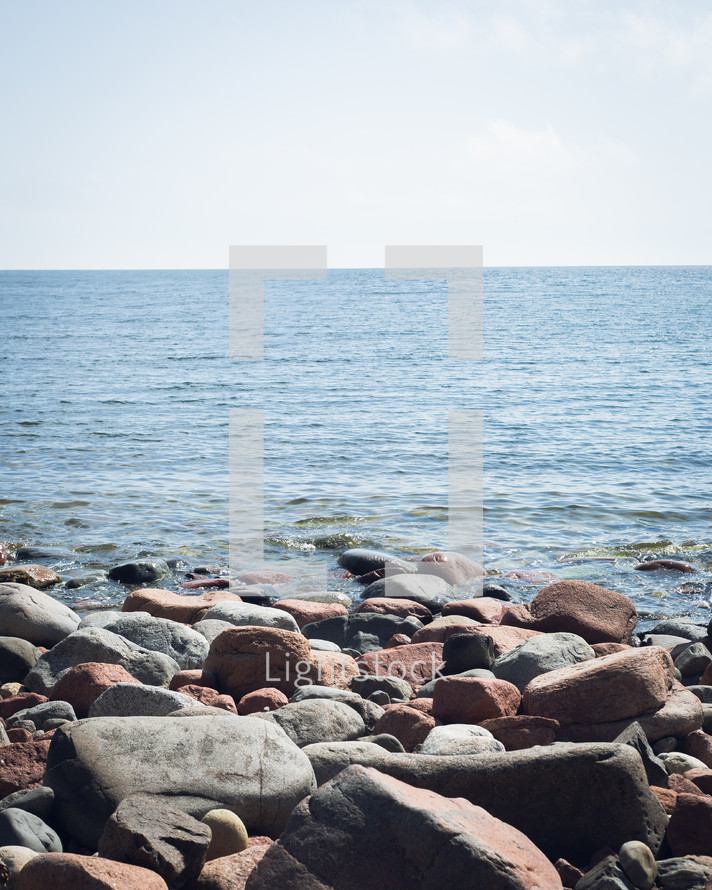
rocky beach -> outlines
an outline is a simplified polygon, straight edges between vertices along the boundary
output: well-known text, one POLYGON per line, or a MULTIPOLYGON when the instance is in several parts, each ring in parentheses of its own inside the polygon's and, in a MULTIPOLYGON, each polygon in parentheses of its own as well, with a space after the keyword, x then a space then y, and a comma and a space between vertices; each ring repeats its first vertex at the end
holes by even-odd
MULTIPOLYGON (((224 568, 148 558, 113 564, 107 574, 125 593, 113 609, 93 608, 91 599, 65 601, 71 583, 54 570, 51 549, 0 546, 0 886, 17 890, 105 888, 109 890, 206 890, 412 888, 709 890, 712 886, 712 647, 707 625, 679 617, 640 628, 635 603, 625 593, 577 578, 541 583, 528 601, 519 601, 511 584, 461 554, 443 551, 408 558, 360 547, 337 553, 343 586, 327 594, 293 590, 290 577, 278 571, 230 574, 224 568)), ((629 570, 694 578, 695 564, 659 558, 629 570)))

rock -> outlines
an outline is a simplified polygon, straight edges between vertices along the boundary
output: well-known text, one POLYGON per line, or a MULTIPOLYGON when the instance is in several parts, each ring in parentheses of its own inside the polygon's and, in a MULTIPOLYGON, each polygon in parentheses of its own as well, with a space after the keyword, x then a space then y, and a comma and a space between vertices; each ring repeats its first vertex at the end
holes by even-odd
POLYGON ((657 866, 654 855, 647 845, 639 841, 631 841, 622 845, 618 854, 621 867, 633 885, 641 890, 650 890, 654 883, 657 876, 657 866))
POLYGON ((415 617, 423 624, 429 623, 432 619, 432 612, 424 605, 415 601, 402 598, 373 597, 362 602, 356 609, 356 614, 372 612, 393 615, 401 618, 410 617, 415 617))
POLYGON ((236 626, 226 621, 210 620, 200 620, 193 625, 193 629, 205 637, 209 645, 213 643, 217 636, 224 631, 236 626))
POLYGON ((255 690, 243 696, 238 703, 238 713, 244 716, 255 713, 274 710, 287 704, 289 700, 285 694, 277 689, 269 688, 255 690))
POLYGON ((209 687, 194 685, 186 685, 180 687, 180 692, 185 695, 209 707, 222 709, 234 714, 238 713, 236 704, 232 696, 224 695, 220 695, 216 690, 209 687))
POLYGON ((464 634, 481 627, 479 623, 465 616, 458 615, 438 616, 428 625, 416 631, 412 636, 412 643, 427 642, 440 642, 445 643, 451 636, 464 634))
POLYGON ((419 788, 432 790, 449 797, 463 797, 523 832, 553 861, 561 857, 574 862, 585 862, 604 845, 616 850, 628 840, 641 840, 657 853, 666 830, 667 818, 661 804, 650 789, 638 754, 625 745, 599 744, 566 744, 488 755, 449 757, 436 757, 419 754, 391 754, 360 742, 313 746, 303 749, 312 762, 320 784, 332 778, 349 763, 363 763, 419 788))
POLYGON ((329 618, 304 626, 303 632, 307 639, 313 638, 329 640, 337 644, 341 649, 352 648, 361 653, 383 649, 388 641, 394 634, 403 633, 410 636, 423 626, 417 618, 412 616, 401 618, 397 616, 372 612, 365 612, 329 618))
POLYGON ((368 698, 376 692, 384 692, 391 698, 410 700, 413 696, 413 690, 409 683, 397 677, 381 676, 376 676, 361 674, 353 678, 351 682, 351 689, 363 698, 368 698))
POLYGON ((243 602, 239 596, 224 590, 213 590, 197 595, 181 595, 167 590, 155 588, 143 588, 132 591, 125 600, 122 606, 122 612, 147 612, 155 617, 192 625, 201 620, 210 608, 220 602, 243 602))
POLYGON ((668 774, 664 763, 653 751, 641 725, 637 721, 632 723, 617 736, 614 741, 621 744, 626 744, 636 750, 641 757, 646 773, 649 785, 666 788, 668 783, 668 774))
POLYGON ((522 703, 524 713, 552 717, 562 723, 585 724, 616 721, 631 718, 662 707, 666 702, 673 684, 672 661, 667 651, 657 647, 637 648, 568 666, 535 677, 524 689, 522 703))
POLYGON ((692 643, 683 650, 674 660, 674 665, 680 672, 683 678, 698 675, 702 675, 706 669, 712 662, 712 655, 708 649, 703 643, 698 641, 692 643))
POLYGON ((682 856, 690 854, 708 856, 712 856, 712 798, 707 795, 680 793, 677 798, 675 809, 671 816, 666 837, 670 848, 674 856, 682 856))
POLYGON ((26 710, 36 705, 48 701, 47 697, 36 693, 28 692, 20 692, 10 696, 0 703, 0 718, 6 720, 11 716, 19 711, 26 710))
POLYGON ((204 864, 211 841, 210 828, 162 798, 137 793, 121 801, 106 823, 98 845, 99 855, 103 858, 146 868, 160 875, 169 886, 178 890, 198 876, 204 864))
POLYGON ((348 608, 352 603, 352 598, 342 592, 334 591, 323 591, 321 592, 291 593, 289 598, 293 600, 302 600, 310 602, 329 603, 338 603, 348 608))
POLYGON ((318 622, 325 619, 348 614, 345 606, 337 603, 326 604, 288 598, 274 603, 274 608, 285 611, 293 617, 300 630, 307 624, 318 622))
POLYGON ((99 625, 105 629, 121 636, 133 643, 151 651, 159 652, 172 658, 183 670, 200 669, 208 653, 209 646, 204 636, 196 631, 173 620, 149 616, 144 613, 127 614, 117 613, 108 613, 112 616, 99 625))
POLYGON ((431 715, 415 709, 406 703, 390 705, 385 711, 374 727, 374 733, 379 734, 389 734, 399 740, 406 751, 413 751, 415 747, 423 743, 435 725, 435 720, 431 715))
POLYGON ((341 648, 336 644, 326 640, 309 639, 310 648, 314 651, 340 652, 341 648))
POLYGON ((539 675, 576 664, 594 659, 595 655, 591 647, 579 636, 569 633, 547 633, 530 638, 515 648, 499 656, 491 668, 496 677, 511 683, 522 691, 529 682, 539 675))
MULTIPOLYGON (((434 679, 429 681, 418 688, 416 698, 432 698, 435 684, 440 677, 445 675, 441 672, 436 671, 434 679)), ((449 674, 446 676, 457 677, 476 677, 482 679, 487 679, 492 680, 496 679, 494 675, 490 670, 482 669, 473 669, 461 672, 458 674, 449 674)))
POLYGON ((610 855, 604 858, 583 875, 576 885, 576 890, 636 890, 635 886, 630 882, 615 856, 610 855))
POLYGON ((285 630, 295 633, 300 633, 299 627, 292 615, 282 610, 241 602, 222 602, 212 606, 204 616, 204 620, 214 620, 225 621, 234 626, 241 626, 262 627, 285 630))
POLYGON ((263 571, 248 571, 238 572, 235 576, 235 580, 248 586, 261 584, 272 585, 279 585, 288 583, 292 580, 291 576, 285 573, 276 571, 267 570, 263 571))
POLYGON ((250 831, 271 835, 280 833, 293 806, 313 789, 314 778, 310 763, 283 731, 266 720, 211 711, 199 716, 176 718, 149 717, 97 718, 76 722, 55 731, 44 781, 56 793, 55 825, 89 849, 95 849, 107 819, 122 800, 138 792, 170 796, 172 803, 199 819, 210 809, 225 808, 238 812, 250 831))
POLYGON ((454 600, 444 604, 442 610, 442 615, 460 615, 468 617, 482 623, 487 623, 499 620, 503 612, 503 607, 500 599, 482 596, 473 599, 459 600, 454 600))
POLYGON ((708 634, 708 630, 706 626, 696 624, 688 620, 679 618, 675 619, 667 619, 656 624, 650 633, 654 635, 669 635, 681 637, 692 641, 705 640, 708 634))
POLYGON ((78 719, 86 718, 93 703, 101 694, 117 683, 139 684, 139 680, 135 679, 125 668, 118 664, 108 664, 97 662, 90 662, 77 665, 64 672, 48 693, 51 701, 59 700, 69 702, 73 707, 78 719))
POLYGON ((150 583, 168 575, 170 571, 168 566, 164 560, 156 558, 131 561, 112 567, 108 573, 110 579, 129 585, 136 585, 150 583))
POLYGON ((357 712, 342 702, 319 698, 287 704, 277 710, 255 714, 256 717, 276 723, 299 748, 320 741, 344 741, 357 738, 365 732, 364 722, 357 712))
POLYGON ((80 622, 79 617, 66 606, 50 596, 22 583, 1 583, 0 588, 0 627, 4 636, 18 637, 37 646, 53 646, 74 631, 80 622))
POLYGON ((699 760, 704 763, 706 767, 712 767, 712 737, 706 732, 700 729, 687 734, 682 741, 682 746, 685 754, 699 760))
POLYGON ((105 571, 97 571, 79 575, 69 579, 65 583, 66 589, 70 590, 79 589, 97 584, 103 583, 108 577, 105 571))
POLYGON ((529 639, 543 635, 539 632, 516 627, 509 627, 490 625, 468 625, 466 629, 467 633, 481 636, 486 639, 492 639, 495 660, 506 652, 516 648, 529 639))
POLYGON ((89 710, 89 717, 113 717, 150 716, 154 717, 167 716, 174 712, 194 705, 196 700, 185 694, 158 687, 129 683, 118 683, 111 686, 96 699, 89 710))
POLYGON ((25 810, 11 807, 0 811, 0 847, 9 846, 23 846, 38 853, 53 852, 62 852, 62 844, 57 834, 39 817, 25 810))
POLYGON ((178 691, 181 687, 186 685, 208 687, 217 690, 217 680, 214 674, 210 672, 202 670, 183 670, 174 675, 169 685, 169 690, 178 691))
POLYGON ((17 791, 34 788, 42 784, 50 742, 49 740, 20 742, 2 747, 0 761, 0 799, 17 791))
POLYGON ((596 657, 601 657, 625 650, 631 648, 630 644, 620 643, 609 642, 605 643, 595 643, 590 646, 596 657))
POLYGON ((365 653, 358 658, 358 666, 364 674, 380 677, 396 677, 406 681, 415 691, 425 683, 438 677, 438 669, 442 662, 443 643, 421 643, 404 645, 393 649, 365 653))
POLYGON ((520 692, 514 685, 502 680, 486 680, 470 677, 444 677, 436 682, 433 695, 433 716, 447 723, 479 723, 484 720, 516 714, 521 700, 520 692))
POLYGON ((318 698, 327 699, 331 701, 338 701, 352 708, 360 716, 369 733, 383 714, 383 708, 372 702, 366 700, 357 692, 312 684, 299 687, 289 701, 293 703, 318 698))
POLYGON ((14 721, 19 718, 32 721, 37 729, 46 730, 48 721, 58 719, 69 721, 73 721, 77 719, 73 708, 70 703, 63 701, 50 701, 38 704, 26 710, 18 712, 5 723, 9 727, 14 724, 14 721))
POLYGON ((448 799, 437 794, 412 787, 367 768, 352 766, 297 807, 278 843, 271 845, 247 882, 251 890, 288 885, 295 890, 317 888, 387 887, 391 890, 462 886, 462 875, 467 875, 473 886, 549 890, 562 886, 555 870, 542 853, 522 833, 466 801, 448 799), (338 855, 325 856, 336 835, 340 840, 338 855))
POLYGON ((6 565, 7 557, 7 550, 4 543, 0 542, 0 566, 6 565))
POLYGON ((500 584, 492 582, 484 581, 482 587, 482 598, 492 598, 507 602, 512 600, 512 597, 506 589, 500 584))
POLYGON ((488 730, 499 743, 508 751, 521 750, 535 746, 550 745, 556 740, 556 734, 559 727, 558 721, 548 718, 525 715, 514 715, 488 719, 481 722, 480 727, 488 730))
POLYGON ((433 613, 439 612, 443 604, 450 599, 453 591, 450 585, 442 579, 433 575, 398 575, 377 580, 365 587, 362 594, 363 599, 378 598, 401 598, 415 601, 425 606, 433 613))
POLYGON ((70 550, 58 548, 35 546, 23 546, 18 548, 15 557, 17 561, 56 560, 64 560, 76 558, 74 553, 70 550))
POLYGON ((707 765, 703 761, 682 752, 676 751, 668 753, 660 753, 659 758, 663 763, 669 775, 674 774, 683 774, 687 771, 693 769, 705 769, 707 765))
POLYGON ((685 773, 685 778, 692 782, 701 790, 706 794, 710 794, 712 791, 712 769, 708 768, 703 769, 698 769, 690 770, 685 773))
POLYGON ((503 745, 495 739, 491 732, 479 726, 468 724, 451 724, 447 726, 434 726, 430 731, 423 742, 419 753, 423 755, 448 756, 465 755, 475 755, 483 753, 495 753, 506 750, 503 745))
POLYGON ((271 842, 252 845, 242 852, 219 858, 206 863, 198 879, 190 884, 185 890, 245 890, 247 880, 259 861, 270 847, 271 842))
POLYGON ((36 857, 26 864, 16 879, 15 890, 90 890, 168 890, 167 885, 159 875, 146 869, 101 858, 62 853, 53 853, 36 857))
POLYGON ((629 642, 637 621, 637 614, 634 604, 628 597, 586 581, 569 580, 551 584, 541 590, 529 604, 513 606, 506 610, 501 621, 502 625, 515 626, 547 632, 564 632, 576 634, 589 643, 612 642, 629 642))
POLYGON ((15 887, 15 879, 21 870, 30 860, 40 854, 26 847, 13 845, 0 847, 0 885, 7 890, 13 890, 15 887))
POLYGON ((553 864, 559 875, 563 885, 567 888, 574 888, 576 884, 583 876, 583 872, 564 859, 560 858, 553 864))
POLYGON ((438 576, 451 585, 456 586, 464 585, 479 580, 486 574, 484 568, 478 563, 471 560, 462 554, 452 551, 436 551, 423 556, 418 566, 418 571, 423 574, 430 574, 438 576))
POLYGON ((640 571, 647 571, 662 570, 675 571, 683 573, 694 573, 695 569, 687 563, 680 561, 668 559, 657 559, 637 564, 634 569, 640 571))
POLYGON ((51 789, 43 786, 37 788, 18 791, 8 795, 0 801, 0 812, 12 807, 23 810, 36 816, 45 821, 49 820, 54 799, 54 795, 51 789))
MULTIPOLYGON (((406 645, 412 642, 412 638, 404 634, 395 634, 389 638, 384 648, 394 648, 399 646, 406 645)), ((357 650, 346 648, 343 651, 356 657, 360 654, 357 650)))
POLYGON ((62 579, 57 573, 47 567, 39 565, 17 565, 10 568, 0 569, 0 587, 7 583, 25 585, 38 590, 42 590, 60 583, 62 579))
POLYGON ((41 653, 33 644, 24 639, 12 636, 0 636, 0 683, 21 682, 32 667, 41 653))
POLYGON ((204 825, 208 827, 212 835, 206 859, 211 860, 241 852, 247 849, 249 838, 244 824, 240 818, 230 810, 222 809, 214 809, 205 814, 201 820, 204 825))
POLYGON ((365 575, 371 572, 387 569, 394 569, 403 573, 413 573, 417 571, 417 566, 413 563, 407 562, 390 554, 379 551, 362 548, 354 548, 344 551, 338 558, 339 565, 355 576, 365 575))
POLYGON ((706 890, 708 880, 712 879, 712 860, 705 857, 689 857, 685 856, 666 859, 657 861, 658 877, 658 884, 661 890, 706 890))
POLYGON ((42 655, 25 679, 25 685, 31 690, 47 694, 68 670, 80 664, 95 662, 120 665, 141 682, 151 685, 167 686, 171 678, 179 669, 179 665, 167 655, 146 649, 129 641, 123 637, 101 628, 88 628, 76 631, 42 655))

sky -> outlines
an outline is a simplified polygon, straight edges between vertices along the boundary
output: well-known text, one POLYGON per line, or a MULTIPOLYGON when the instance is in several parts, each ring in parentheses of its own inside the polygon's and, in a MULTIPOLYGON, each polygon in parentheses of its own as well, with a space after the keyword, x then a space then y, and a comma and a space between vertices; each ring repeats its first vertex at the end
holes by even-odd
POLYGON ((382 266, 384 244, 482 244, 485 266, 543 265, 712 264, 712 5, 707 1, 513 0, 509 2, 384 0, 119 0, 0 0, 0 269, 227 268, 230 244, 327 244, 329 266, 382 266))

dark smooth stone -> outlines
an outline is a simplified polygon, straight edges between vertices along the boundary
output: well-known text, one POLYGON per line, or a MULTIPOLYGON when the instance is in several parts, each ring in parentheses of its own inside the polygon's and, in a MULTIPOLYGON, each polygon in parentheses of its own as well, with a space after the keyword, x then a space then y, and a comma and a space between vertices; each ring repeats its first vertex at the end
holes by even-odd
POLYGON ((668 559, 657 559, 638 564, 634 568, 639 571, 649 571, 662 570, 675 571, 685 573, 694 573, 696 569, 687 563, 681 561, 668 559))

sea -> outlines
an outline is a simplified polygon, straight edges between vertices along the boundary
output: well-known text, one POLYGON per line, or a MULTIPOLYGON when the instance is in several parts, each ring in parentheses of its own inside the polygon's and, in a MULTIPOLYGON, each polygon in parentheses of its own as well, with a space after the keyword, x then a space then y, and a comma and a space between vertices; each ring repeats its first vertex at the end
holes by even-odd
MULTIPOLYGON (((626 594, 635 600, 643 628, 670 616, 708 622, 712 583, 712 267, 486 268, 483 273, 483 358, 464 362, 448 358, 448 289, 445 280, 387 280, 382 269, 330 269, 324 281, 273 281, 264 283, 264 359, 230 361, 228 270, 0 272, 0 539, 12 555, 21 544, 56 549, 46 560, 66 580, 134 558, 152 556, 181 560, 162 586, 177 587, 195 566, 226 567, 229 547, 230 419, 247 410, 263 412, 264 516, 266 556, 277 570, 289 559, 325 560, 331 588, 355 594, 355 584, 338 569, 337 556, 345 547, 369 545, 410 558, 448 545, 448 419, 453 409, 481 419, 482 439, 472 438, 474 466, 481 466, 483 563, 516 600, 528 601, 551 579, 586 579, 626 594), (695 574, 635 571, 637 563, 656 558, 684 560, 695 574)), ((81 610, 117 606, 128 589, 104 578, 81 590, 57 586, 52 594, 81 610)))

